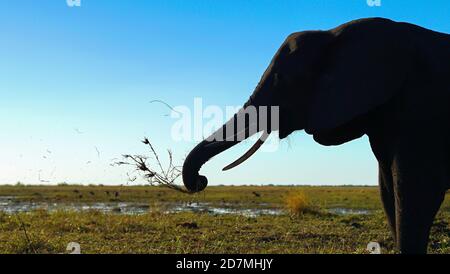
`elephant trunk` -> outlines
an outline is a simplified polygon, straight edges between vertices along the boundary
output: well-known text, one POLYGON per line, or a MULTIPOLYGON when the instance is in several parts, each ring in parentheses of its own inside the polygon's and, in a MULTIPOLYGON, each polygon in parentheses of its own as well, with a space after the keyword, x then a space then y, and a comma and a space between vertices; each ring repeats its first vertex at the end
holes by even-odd
POLYGON ((232 138, 223 138, 226 132, 226 128, 230 126, 231 123, 235 124, 236 114, 235 117, 229 121, 220 129, 197 145, 188 155, 184 162, 182 174, 183 183, 188 190, 193 193, 202 191, 206 188, 208 181, 205 176, 199 175, 199 171, 204 164, 210 159, 216 155, 239 143, 236 138, 236 134, 233 134, 232 138))
POLYGON ((182 175, 183 181, 186 188, 192 193, 199 192, 205 189, 207 185, 208 181, 205 176, 199 175, 199 171, 202 166, 211 158, 216 155, 224 151, 238 143, 239 142, 221 141, 215 142, 213 143, 205 140, 200 143, 190 152, 185 161, 183 166, 182 175))
MULTIPOLYGON (((235 114, 233 118, 226 123, 218 130, 200 143, 190 152, 185 160, 182 171, 182 178, 185 186, 191 193, 200 192, 206 188, 208 181, 205 176, 199 175, 199 171, 206 162, 213 157, 230 148, 260 131, 269 132, 264 128, 260 128, 258 120, 259 112, 255 106, 247 103, 242 110, 235 114), (255 110, 256 115, 250 116, 248 111, 249 106, 253 106, 255 110)), ((264 134, 264 140, 260 140, 242 157, 232 164, 226 167, 225 170, 236 166, 244 161, 248 158, 261 146, 268 134, 264 134)))

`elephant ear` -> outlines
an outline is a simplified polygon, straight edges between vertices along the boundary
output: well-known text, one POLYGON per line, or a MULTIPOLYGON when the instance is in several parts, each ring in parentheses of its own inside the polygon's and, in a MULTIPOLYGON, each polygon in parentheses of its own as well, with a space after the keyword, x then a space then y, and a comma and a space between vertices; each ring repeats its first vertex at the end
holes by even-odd
POLYGON ((353 120, 388 102, 394 95, 400 91, 405 80, 407 71, 410 65, 405 52, 397 39, 389 37, 377 37, 371 33, 361 33, 357 35, 337 36, 334 44, 329 50, 326 63, 319 74, 314 90, 311 95, 309 107, 307 113, 306 132, 312 134, 328 131, 344 125, 353 120))

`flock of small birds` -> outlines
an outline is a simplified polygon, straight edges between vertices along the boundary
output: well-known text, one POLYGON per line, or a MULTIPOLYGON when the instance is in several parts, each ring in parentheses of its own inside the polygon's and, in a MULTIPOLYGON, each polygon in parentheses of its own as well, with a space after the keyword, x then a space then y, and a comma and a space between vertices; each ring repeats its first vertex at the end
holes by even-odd
MULTIPOLYGON (((41 183, 51 183, 51 180, 42 178, 42 174, 43 170, 39 168, 38 173, 38 181, 41 183)), ((53 155, 53 151, 49 149, 45 149, 45 155, 42 155, 42 159, 46 160, 50 160, 52 153, 53 155)), ((101 153, 98 147, 99 146, 94 146, 98 159, 102 158, 101 157, 101 153)), ((80 134, 84 134, 86 133, 78 128, 74 128, 75 133, 80 134)), ((52 178, 56 170, 56 166, 54 168, 49 175, 50 178, 52 178)), ((93 161, 89 160, 84 164, 89 165, 93 163, 93 161)), ((23 154, 20 154, 20 158, 23 158, 23 154)), ((43 138, 38 140, 43 141, 43 138)), ((32 172, 32 169, 27 170, 32 172)), ((33 139, 33 137, 30 138, 33 139)))
MULTIPOLYGON (((177 111, 171 106, 165 102, 161 100, 154 100, 149 102, 150 103, 157 103, 165 105, 169 109, 174 112, 179 112, 177 111)), ((43 174, 41 174, 43 170, 42 169, 38 170, 38 181, 41 183, 49 183, 52 182, 48 179, 43 179, 41 175, 43 174)), ((47 160, 51 159, 50 158, 53 153, 50 149, 46 149, 45 154, 46 155, 42 155, 42 159, 47 160)), ((75 133, 81 135, 81 134, 85 134, 86 132, 76 127, 72 129, 75 133)), ((134 182, 138 179, 137 178, 136 176, 131 176, 127 173, 128 178, 128 182, 134 182)), ((101 153, 98 147, 94 145, 94 148, 97 154, 98 159, 102 158, 101 157, 101 153)), ((89 165, 93 163, 94 162, 90 160, 86 162, 85 161, 85 165, 89 165)), ((53 175, 56 169, 56 166, 51 173, 49 177, 53 177, 53 175)), ((20 158, 24 158, 22 154, 20 154, 20 158)), ((43 141, 43 138, 38 140, 43 141)), ((115 160, 116 159, 112 159, 111 162, 115 160)), ((116 193, 116 198, 118 195, 118 193, 116 193)), ((33 136, 31 136, 31 139, 33 139, 33 136)), ((169 115, 164 115, 167 116, 169 115)), ((31 171, 33 170, 28 170, 31 171)))
MULTIPOLYGON (((118 198, 120 196, 120 192, 118 191, 111 192, 109 191, 105 191, 105 193, 107 196, 111 196, 112 195, 116 198, 118 198)), ((79 199, 81 199, 85 196, 82 195, 80 190, 76 189, 72 191, 74 192, 72 193, 76 193, 74 194, 78 195, 79 199)), ((91 196, 95 196, 96 195, 94 191, 90 191, 89 193, 91 196)))

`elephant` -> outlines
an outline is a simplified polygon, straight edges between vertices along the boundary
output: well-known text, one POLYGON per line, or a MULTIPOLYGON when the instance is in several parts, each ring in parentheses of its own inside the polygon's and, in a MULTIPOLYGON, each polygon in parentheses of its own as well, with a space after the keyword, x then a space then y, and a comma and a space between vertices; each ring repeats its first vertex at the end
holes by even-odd
POLYGON ((413 24, 382 18, 365 18, 349 22, 330 30, 304 31, 289 35, 276 53, 253 93, 238 113, 208 138, 199 143, 188 155, 183 164, 182 177, 185 187, 192 193, 204 190, 208 182, 206 177, 199 174, 200 167, 213 157, 242 141, 235 138, 239 132, 236 128, 237 120, 245 119, 245 138, 263 132, 263 137, 242 157, 226 169, 236 166, 251 156, 262 144, 268 135, 277 130, 281 141, 295 131, 303 130, 318 143, 325 146, 337 146, 367 135, 370 146, 378 162, 380 196, 397 251, 403 254, 426 254, 432 224, 450 186, 450 35, 433 31, 413 24), (250 123, 245 110, 250 107, 277 106, 279 124, 264 128, 256 121, 256 131, 249 132, 250 126, 255 126, 255 122, 250 123))

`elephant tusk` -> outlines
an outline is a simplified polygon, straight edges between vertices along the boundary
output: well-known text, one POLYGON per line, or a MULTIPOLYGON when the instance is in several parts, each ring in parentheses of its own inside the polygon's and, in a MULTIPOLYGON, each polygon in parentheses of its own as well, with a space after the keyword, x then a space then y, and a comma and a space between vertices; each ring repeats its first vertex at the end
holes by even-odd
POLYGON ((232 163, 223 168, 223 171, 226 171, 231 169, 241 164, 248 159, 262 146, 269 136, 269 132, 268 134, 265 130, 263 134, 254 145, 242 156, 238 159, 232 163))

